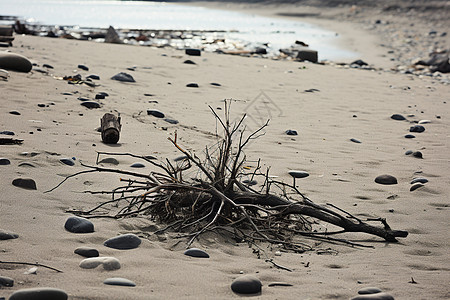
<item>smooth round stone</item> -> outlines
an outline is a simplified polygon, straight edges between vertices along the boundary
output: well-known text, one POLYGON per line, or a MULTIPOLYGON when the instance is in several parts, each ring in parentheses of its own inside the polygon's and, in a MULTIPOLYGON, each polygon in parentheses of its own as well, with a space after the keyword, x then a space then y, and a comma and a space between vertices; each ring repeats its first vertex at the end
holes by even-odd
POLYGON ((13 115, 20 115, 22 114, 18 111, 15 110, 8 112, 13 115))
POLYGON ((90 258, 95 257, 99 257, 99 253, 97 249, 89 247, 79 247, 74 250, 74 253, 80 255, 84 257, 90 258))
POLYGON ((425 127, 421 125, 417 125, 410 127, 410 131, 409 129, 410 132, 415 132, 420 133, 425 131, 425 127))
POLYGON ((68 296, 66 292, 60 289, 45 287, 39 287, 41 288, 36 288, 22 289, 15 292, 10 296, 9 300, 67 300, 68 296))
POLYGON ((180 122, 178 120, 167 118, 166 118, 163 120, 171 124, 177 124, 180 122))
POLYGON ((405 155, 410 155, 414 152, 411 150, 407 150, 405 153, 405 155))
POLYGON ((0 165, 8 165, 10 164, 10 160, 6 158, 0 158, 0 165))
POLYGON ((92 109, 100 108, 101 107, 99 103, 94 101, 85 101, 81 103, 81 105, 87 108, 92 109))
POLYGON ((89 69, 87 66, 80 64, 79 63, 78 68, 83 70, 88 71, 89 69))
POLYGON ((73 160, 70 158, 63 158, 59 160, 61 161, 60 162, 64 164, 69 166, 73 166, 75 164, 73 160))
POLYGON ((298 135, 297 131, 293 130, 286 130, 285 134, 286 133, 288 135, 298 135))
POLYGON ((371 294, 361 295, 351 298, 351 300, 394 300, 394 297, 389 294, 385 293, 377 293, 375 294, 371 294))
POLYGON ((193 88, 197 88, 200 86, 196 83, 190 83, 185 86, 187 87, 193 88))
POLYGON ((128 286, 133 287, 137 285, 132 281, 130 280, 129 279, 116 277, 117 278, 108 278, 102 283, 109 285, 126 286, 128 286))
POLYGON ((129 167, 138 168, 143 168, 146 166, 144 164, 140 163, 134 163, 129 167))
POLYGON ((184 254, 185 255, 198 258, 208 258, 210 257, 209 254, 202 250, 197 248, 190 248, 185 251, 184 254))
POLYGON ((375 182, 379 184, 387 185, 391 185, 396 184, 398 183, 396 178, 394 176, 385 174, 383 175, 378 176, 375 178, 375 182))
POLYGON ((115 75, 110 79, 115 80, 123 82, 136 82, 133 77, 129 74, 122 72, 119 73, 115 75))
POLYGON ((11 232, 5 231, 0 229, 0 240, 2 240, 15 239, 19 237, 18 234, 11 232))
POLYGON ((7 52, 1 51, 0 54, 0 69, 4 69, 22 72, 27 72, 31 71, 33 66, 32 65, 30 61, 24 56, 18 54, 7 52))
POLYGON ((367 294, 372 294, 381 293, 382 291, 382 290, 376 287, 367 287, 360 289, 358 292, 358 294, 362 295, 367 294))
POLYGON ((81 261, 79 265, 81 268, 86 269, 93 269, 99 266, 99 265, 103 265, 104 270, 117 270, 121 268, 121 266, 119 260, 113 257, 90 257, 92 258, 87 258, 81 261))
POLYGON ((257 278, 251 275, 245 275, 237 278, 233 281, 231 285, 231 289, 236 293, 243 294, 251 294, 260 293, 262 288, 262 284, 260 280, 257 278))
POLYGON ((107 164, 118 165, 119 163, 119 161, 117 159, 113 158, 109 157, 111 158, 106 158, 101 160, 100 162, 99 160, 99 163, 103 163, 107 164))
POLYGON ((393 114, 391 117, 391 119, 401 121, 406 120, 406 119, 403 115, 399 114, 393 114))
POLYGON ((304 178, 309 176, 309 173, 308 173, 304 171, 295 170, 291 170, 287 173, 290 173, 288 174, 295 178, 304 178))
POLYGON ((411 134, 407 134, 406 136, 405 134, 405 138, 411 139, 416 137, 415 136, 411 134))
POLYGON ((147 112, 148 115, 151 115, 158 118, 163 118, 165 117, 164 113, 156 109, 148 109, 147 112))
POLYGON ((416 151, 412 153, 413 156, 417 158, 423 158, 423 154, 419 151, 416 151))
POLYGON ((36 190, 37 190, 36 183, 33 179, 25 178, 16 178, 18 179, 14 179, 12 183, 15 186, 20 187, 25 189, 36 190))
POLYGON ((67 231, 74 233, 90 233, 94 232, 94 224, 90 221, 87 219, 79 217, 73 216, 67 219, 65 224, 64 226, 67 231))
POLYGON ((415 190, 424 186, 422 183, 418 182, 413 184, 412 184, 410 188, 410 190, 411 192, 415 190))
POLYGON ((428 179, 421 177, 417 177, 419 178, 415 178, 409 183, 413 184, 418 183, 423 183, 423 184, 428 182, 428 179))
POLYGON ((127 250, 137 248, 141 243, 141 239, 137 236, 134 234, 126 234, 111 238, 104 242, 104 246, 116 249, 123 250, 127 250))
POLYGON ((417 123, 420 124, 428 124, 432 122, 429 120, 421 120, 417 123))
POLYGON ((13 287, 14 283, 14 280, 12 278, 4 276, 0 276, 0 287, 4 286, 5 287, 13 287))
POLYGON ((355 143, 360 143, 362 142, 356 139, 352 138, 349 140, 355 143))

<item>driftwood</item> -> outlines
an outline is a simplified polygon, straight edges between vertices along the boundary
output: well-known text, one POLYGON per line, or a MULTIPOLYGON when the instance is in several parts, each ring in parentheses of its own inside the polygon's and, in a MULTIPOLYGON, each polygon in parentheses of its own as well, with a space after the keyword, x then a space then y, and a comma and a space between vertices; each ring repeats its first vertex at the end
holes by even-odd
POLYGON ((305 242, 305 238, 363 247, 372 247, 332 236, 349 232, 359 232, 377 236, 389 242, 396 242, 397 238, 406 237, 408 232, 391 229, 384 218, 375 218, 362 220, 332 204, 318 205, 300 192, 295 185, 290 185, 273 179, 269 174, 269 170, 262 172, 259 159, 256 166, 250 167, 246 166, 246 157, 244 150, 247 144, 261 135, 268 122, 253 133, 245 134, 244 116, 234 124, 230 124, 229 102, 225 102, 224 120, 211 110, 223 133, 218 136, 217 144, 213 147, 205 149, 205 157, 201 159, 178 144, 176 132, 170 141, 184 156, 182 160, 161 162, 150 156, 141 156, 129 153, 118 153, 98 152, 98 156, 103 155, 127 155, 141 159, 153 165, 158 170, 145 174, 98 166, 83 165, 88 169, 68 176, 51 191, 58 187, 70 178, 83 174, 97 172, 119 173, 130 177, 121 179, 125 184, 110 191, 85 191, 92 194, 110 194, 113 198, 88 210, 71 210, 70 212, 89 218, 121 218, 137 216, 145 216, 166 226, 153 234, 161 234, 168 230, 178 232, 180 238, 188 238, 188 247, 205 232, 220 232, 231 237, 238 242, 246 242, 256 247, 258 243, 263 242, 281 246, 288 251, 303 252, 315 248, 305 242), (330 224, 338 229, 320 231, 316 225, 321 221, 330 224), (382 226, 371 225, 367 222, 380 222, 382 226))
POLYGON ((107 144, 115 144, 119 141, 120 137, 121 123, 120 125, 121 119, 122 118, 118 117, 117 117, 113 114, 109 113, 105 113, 103 117, 101 119, 101 134, 103 142, 107 144))

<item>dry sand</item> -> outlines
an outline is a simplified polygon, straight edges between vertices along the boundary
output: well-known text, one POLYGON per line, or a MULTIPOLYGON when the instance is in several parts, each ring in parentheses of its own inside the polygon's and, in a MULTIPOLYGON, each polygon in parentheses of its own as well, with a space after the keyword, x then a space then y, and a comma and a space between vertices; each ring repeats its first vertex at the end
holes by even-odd
MULTIPOLYGON (((24 145, 0 145, 0 156, 11 160, 11 165, 1 166, 0 196, 0 229, 18 233, 19 239, 0 241, 0 261, 38 262, 63 270, 61 274, 40 267, 35 275, 24 275, 29 266, 0 264, 0 276, 9 276, 15 280, 14 288, 0 288, 0 297, 8 297, 17 289, 46 286, 64 289, 74 299, 228 299, 241 297, 231 291, 230 284, 240 273, 256 275, 263 283, 262 294, 253 299, 350 299, 363 287, 376 286, 398 299, 448 299, 450 295, 448 284, 450 280, 448 219, 450 126, 449 87, 430 78, 292 62, 228 56, 204 53, 201 57, 188 57, 179 51, 23 36, 17 36, 11 51, 25 55, 40 66, 46 63, 53 66, 48 75, 33 71, 27 74, 11 72, 8 81, 1 81, 0 130, 12 130, 24 145), (250 145, 247 154, 253 167, 258 158, 283 180, 289 181, 288 169, 300 169, 311 173, 309 177, 298 181, 299 188, 316 203, 330 202, 360 217, 386 217, 392 228, 410 231, 409 236, 398 243, 389 243, 365 234, 349 234, 344 237, 375 247, 366 249, 309 241, 317 250, 332 248, 336 255, 319 255, 320 251, 274 256, 275 249, 266 253, 278 263, 291 268, 293 272, 277 269, 255 256, 246 245, 228 242, 215 235, 204 236, 193 245, 210 253, 210 259, 194 259, 183 255, 185 241, 171 240, 159 241, 151 235, 156 225, 145 219, 94 219, 96 232, 88 234, 74 234, 64 230, 64 222, 71 215, 64 212, 71 208, 88 208, 107 200, 108 196, 79 193, 85 190, 109 190, 121 184, 117 175, 87 174, 70 180, 52 193, 42 193, 60 182, 63 176, 83 170, 78 161, 95 164, 96 151, 128 152, 165 158, 176 158, 179 154, 167 139, 177 130, 182 145, 201 155, 203 147, 215 142, 207 132, 213 132, 216 124, 207 106, 222 107, 224 98, 236 99, 231 105, 234 116, 249 113, 248 127, 255 128, 262 119, 272 118, 266 134, 250 145), (103 256, 114 256, 122 262, 122 269, 115 271, 81 269, 78 265, 83 258, 73 253, 74 249, 84 245, 97 248, 103 256), (118 146, 104 145, 96 128, 103 113, 120 111, 124 126, 118 146), (148 237, 138 249, 123 251, 103 247, 103 241, 120 233, 133 233, 148 237), (101 86, 94 89, 84 85, 70 85, 55 76, 99 74, 101 86), (89 110, 81 106, 77 96, 93 98, 100 91, 108 92, 102 108, 89 110), (412 121, 431 120, 424 133, 417 133, 415 139, 405 139, 412 121), (125 277, 137 283, 134 288, 103 285, 103 280, 110 277, 125 277), (148 108, 157 108, 181 123, 175 126, 145 114, 148 108), (26 190, 13 186, 10 182, 19 177, 35 179, 38 191, 26 190), (375 176, 388 173, 396 177, 400 183, 390 186, 375 184, 375 176), (126 83, 110 80, 111 76, 123 71, 132 74, 137 83, 126 83), (418 176, 429 178, 425 186, 411 193, 409 181, 418 176), (61 164, 59 158, 75 156, 77 164, 72 167, 61 164), (409 149, 423 152, 423 160, 403 154, 409 149), (395 121, 389 118, 394 112, 408 116, 408 121, 395 121), (274 281, 290 282, 293 287, 267 287, 274 281), (272 103, 269 110, 263 109, 260 93, 272 103), (296 130, 299 136, 286 136, 286 129, 296 130), (90 71, 77 70, 78 63, 88 66, 90 71), (186 88, 190 82, 197 82, 200 88, 186 88), (194 60, 198 65, 182 64, 185 59, 194 60), (360 144, 350 142, 351 137, 360 140, 360 144), (221 83, 221 87, 211 86, 211 82, 221 83), (18 166, 25 162, 35 167, 18 166), (19 111, 20 115, 9 114, 13 110, 19 111), (137 66, 134 72, 125 69, 137 66), (43 108, 37 104, 52 104, 43 108)), ((119 157, 119 168, 128 169, 135 159, 119 157)))

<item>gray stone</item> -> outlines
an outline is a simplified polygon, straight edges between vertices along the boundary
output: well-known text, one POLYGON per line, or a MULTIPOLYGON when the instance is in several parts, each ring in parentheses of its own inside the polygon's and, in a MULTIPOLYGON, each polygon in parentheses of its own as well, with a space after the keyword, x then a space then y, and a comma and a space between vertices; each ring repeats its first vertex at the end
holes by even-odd
POLYGON ((103 283, 109 285, 126 286, 128 286, 133 287, 137 285, 132 281, 130 280, 129 279, 116 277, 117 278, 109 278, 105 279, 103 283))
POLYGON ((81 268, 86 269, 93 269, 99 266, 100 265, 102 265, 104 269, 109 271, 116 270, 120 269, 121 267, 119 260, 113 257, 90 257, 92 258, 87 258, 81 261, 79 265, 81 268))
POLYGON ((351 300, 394 300, 394 297, 389 294, 385 293, 377 293, 375 294, 369 294, 361 295, 351 298, 351 300))
POLYGON ((300 49, 297 54, 297 59, 303 61, 309 61, 315 63, 319 62, 318 61, 318 52, 314 50, 310 49, 309 49, 305 47, 305 48, 300 49))
POLYGON ((147 112, 148 115, 151 115, 158 118, 163 118, 165 117, 164 113, 156 109, 148 109, 147 112))
POLYGON ((101 163, 107 164, 118 165, 119 163, 120 162, 116 159, 111 157, 109 158, 102 159, 102 160, 98 162, 101 163))
POLYGON ((10 296, 9 300, 67 300, 68 296, 66 292, 60 289, 45 287, 41 287, 37 288, 22 289, 15 292, 10 296))
POLYGON ((10 160, 6 158, 0 158, 0 165, 8 165, 10 164, 10 160))
POLYGON ((93 74, 86 77, 88 79, 96 80, 100 80, 100 77, 97 75, 95 75, 93 74))
POLYGON ((305 171, 293 170, 291 170, 287 173, 290 173, 288 174, 295 178, 304 178, 309 176, 309 173, 305 171))
POLYGON ((85 101, 81 103, 81 105, 87 108, 92 109, 99 108, 101 107, 100 103, 93 101, 85 101))
POLYGON ((349 140, 355 143, 360 143, 362 142, 356 139, 352 138, 349 140))
POLYGON ((405 155, 410 155, 414 152, 411 150, 407 150, 405 153, 405 155))
POLYGON ((201 56, 201 50, 199 49, 192 49, 188 48, 190 49, 185 49, 185 53, 186 55, 195 56, 201 56))
POLYGON ((73 160, 74 159, 68 158, 64 158, 60 159, 60 162, 64 164, 69 166, 73 166, 75 164, 73 160))
POLYGON ((14 186, 24 188, 24 189, 37 190, 36 182, 32 179, 26 178, 16 178, 18 179, 14 179, 12 183, 14 186))
POLYGON ((285 134, 286 133, 288 135, 298 135, 297 131, 293 130, 286 130, 285 134))
POLYGON ((418 182, 415 183, 410 186, 410 190, 411 192, 416 190, 416 189, 420 188, 424 186, 422 183, 418 182))
POLYGON ((3 287, 13 287, 14 283, 14 280, 12 278, 4 276, 0 276, 0 289, 3 285, 3 287))
POLYGON ((68 231, 74 233, 90 233, 94 232, 94 224, 90 221, 87 219, 79 217, 73 216, 67 219, 64 228, 68 231))
POLYGON ((89 68, 87 66, 80 64, 79 63, 78 68, 86 71, 89 71, 89 68))
POLYGON ((26 72, 26 73, 31 71, 33 66, 32 65, 30 61, 24 56, 17 54, 9 52, 1 51, 0 54, 0 69, 4 69, 22 72, 26 72))
POLYGON ((411 154, 414 156, 414 157, 422 159, 423 158, 423 154, 419 151, 416 151, 411 154))
POLYGON ((99 253, 97 249, 89 247, 86 247, 82 246, 84 247, 79 247, 74 250, 74 253, 84 257, 90 258, 93 257, 99 257, 99 253))
POLYGON ((379 184, 387 185, 391 185, 396 184, 398 183, 396 178, 394 176, 385 174, 383 175, 378 176, 375 178, 375 182, 379 184))
POLYGON ((1 229, 0 230, 0 240, 2 240, 15 239, 19 237, 18 234, 11 232, 5 231, 1 229))
POLYGON ((406 136, 405 134, 405 138, 411 139, 416 137, 415 136, 411 134, 407 134, 406 136))
POLYGON ((189 248, 191 249, 187 249, 184 253, 185 255, 198 258, 209 258, 209 254, 202 250, 197 248, 189 248))
POLYGON ((146 166, 144 164, 140 163, 134 163, 129 167, 138 168, 143 168, 146 166))
POLYGON ((12 131, 6 131, 8 130, 4 131, 1 131, 0 134, 7 135, 14 135, 16 134, 12 131))
POLYGON ((115 237, 109 239, 104 242, 104 246, 116 249, 123 250, 127 250, 137 248, 141 243, 141 239, 137 236, 134 234, 126 234, 115 237))
POLYGON ((245 275, 237 278, 233 281, 231 285, 231 289, 236 293, 243 294, 253 294, 260 293, 262 288, 262 284, 261 281, 257 278, 251 275, 245 275))
POLYGON ((392 119, 400 121, 406 120, 406 119, 403 115, 399 114, 394 114, 391 116, 391 120, 392 119))
POLYGON ((382 291, 382 290, 376 287, 367 287, 360 289, 358 292, 358 294, 363 295, 368 294, 372 294, 381 293, 382 291))
POLYGON ((119 73, 115 75, 110 79, 123 82, 136 82, 133 77, 129 74, 122 72, 119 73))
POLYGON ((111 26, 110 26, 107 31, 105 38, 105 42, 108 43, 114 43, 118 44, 122 43, 122 42, 118 34, 115 29, 111 26))
POLYGON ((18 111, 15 110, 8 112, 13 115, 20 115, 22 114, 18 111))
POLYGON ((411 129, 408 131, 412 132, 415 132, 420 133, 425 131, 425 127, 421 125, 415 125, 409 128, 411 129))
POLYGON ((167 118, 166 118, 163 120, 171 124, 177 124, 180 122, 178 120, 167 118))
POLYGON ((415 178, 409 183, 413 184, 418 183, 427 183, 428 181, 428 179, 421 177, 417 177, 419 178, 415 178))

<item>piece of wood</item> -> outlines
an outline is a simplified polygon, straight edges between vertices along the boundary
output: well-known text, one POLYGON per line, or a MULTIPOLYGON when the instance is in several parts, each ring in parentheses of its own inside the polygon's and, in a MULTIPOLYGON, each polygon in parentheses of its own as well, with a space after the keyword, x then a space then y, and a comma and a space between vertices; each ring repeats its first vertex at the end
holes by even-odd
POLYGON ((120 125, 121 118, 117 117, 113 114, 109 113, 105 113, 105 114, 101 119, 101 133, 103 142, 107 144, 116 144, 119 140, 120 136, 121 124, 120 125))

